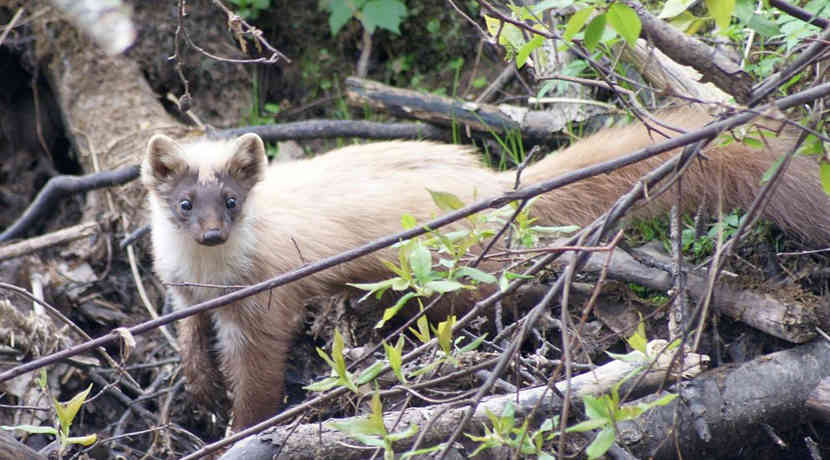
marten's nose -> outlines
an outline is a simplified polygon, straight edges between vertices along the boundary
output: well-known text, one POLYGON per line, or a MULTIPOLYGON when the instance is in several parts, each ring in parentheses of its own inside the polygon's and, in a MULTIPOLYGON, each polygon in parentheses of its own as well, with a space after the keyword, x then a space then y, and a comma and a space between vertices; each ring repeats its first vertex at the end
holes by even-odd
POLYGON ((221 231, 217 228, 206 230, 202 236, 202 244, 212 246, 224 243, 225 239, 221 231))

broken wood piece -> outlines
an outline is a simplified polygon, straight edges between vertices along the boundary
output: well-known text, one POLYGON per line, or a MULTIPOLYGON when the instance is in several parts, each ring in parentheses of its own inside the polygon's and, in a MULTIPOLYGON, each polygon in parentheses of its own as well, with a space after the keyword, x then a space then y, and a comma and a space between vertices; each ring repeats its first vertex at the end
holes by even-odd
POLYGON ((444 126, 464 125, 474 130, 489 134, 494 133, 505 134, 511 131, 521 131, 523 136, 542 141, 551 140, 554 134, 560 132, 571 120, 561 120, 553 112, 529 110, 523 107, 511 106, 504 104, 498 106, 482 103, 469 102, 453 98, 416 91, 396 88, 370 80, 351 77, 345 81, 347 101, 350 105, 358 107, 369 106, 402 118, 413 118, 444 126))
POLYGON ((83 223, 46 234, 3 246, 0 246, 0 261, 17 257, 37 251, 46 248, 70 242, 98 234, 102 223, 110 220, 109 218, 105 218, 100 221, 92 221, 83 223))

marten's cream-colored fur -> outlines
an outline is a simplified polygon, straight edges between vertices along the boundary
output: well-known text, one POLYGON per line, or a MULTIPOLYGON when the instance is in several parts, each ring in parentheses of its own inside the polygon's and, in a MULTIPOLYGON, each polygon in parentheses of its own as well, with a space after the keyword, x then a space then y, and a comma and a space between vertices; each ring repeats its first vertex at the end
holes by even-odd
MULTIPOLYGON (((496 196, 512 187, 514 172, 496 172, 482 167, 470 148, 426 142, 386 142, 350 146, 310 159, 267 166, 262 142, 257 135, 247 134, 235 140, 179 144, 162 135, 151 138, 141 176, 148 190, 156 271, 165 283, 187 282, 228 285, 249 285, 401 230, 401 216, 408 212, 422 222, 441 214, 426 189, 451 192, 466 202, 496 196)), ((344 283, 376 281, 390 276, 380 262, 384 254, 372 254, 271 291, 265 292, 208 313, 182 320, 179 326, 184 371, 195 396, 203 402, 220 400, 222 379, 229 384, 233 397, 234 429, 245 428, 279 411, 283 394, 283 376, 289 345, 301 321, 304 298, 343 291, 344 283), (219 368, 214 363, 209 341, 212 320, 218 340, 219 368)), ((691 210, 702 202, 716 209, 718 176, 722 170, 724 208, 748 207, 757 192, 762 173, 791 147, 791 139, 771 139, 770 149, 754 150, 735 142, 706 150, 706 160, 694 163, 682 179, 686 201, 691 210)), ((532 211, 545 224, 588 224, 671 152, 606 175, 593 177, 541 196, 532 211)), ((804 158, 796 158, 766 211, 767 219, 817 244, 830 245, 830 199, 822 192, 815 164, 804 158)), ((529 167, 522 179, 527 185, 588 165, 611 159, 653 143, 643 125, 607 129, 529 167)), ((171 286, 175 307, 186 307, 223 294, 219 288, 171 286)), ((664 114, 663 122, 688 130, 702 126, 710 117, 693 109, 664 114)), ((642 213, 663 212, 674 200, 667 195, 654 200, 642 213)))

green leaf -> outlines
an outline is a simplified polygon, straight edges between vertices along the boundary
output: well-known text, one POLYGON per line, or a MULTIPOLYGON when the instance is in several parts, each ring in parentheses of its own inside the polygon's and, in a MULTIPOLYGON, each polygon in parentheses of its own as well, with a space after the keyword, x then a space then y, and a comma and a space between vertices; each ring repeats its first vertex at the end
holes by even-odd
POLYGON ((782 33, 775 23, 762 16, 757 14, 753 14, 747 23, 747 26, 761 35, 767 37, 775 36, 782 33))
POLYGON ((372 381, 378 376, 385 366, 383 362, 377 361, 362 371, 359 375, 356 380, 356 385, 363 385, 372 381))
POLYGON ((379 429, 374 421, 370 417, 351 418, 344 422, 331 422, 326 425, 344 433, 353 438, 358 439, 365 444, 379 447, 383 447, 383 441, 376 436, 382 436, 386 434, 385 428, 379 429))
POLYGON ((428 249, 421 244, 417 244, 412 249, 408 257, 410 266, 416 279, 422 283, 426 282, 429 278, 432 268, 432 257, 428 249))
POLYGON ((409 292, 399 298, 395 305, 384 310, 383 316, 382 317, 375 326, 376 329, 382 328, 386 322, 393 318, 402 307, 407 303, 409 299, 410 299, 419 295, 414 292, 409 292))
POLYGON ((455 273, 455 278, 465 277, 465 276, 481 283, 486 283, 491 284, 497 282, 497 278, 493 275, 473 267, 462 267, 457 269, 455 273))
POLYGON ((566 428, 565 432, 585 432, 594 430, 604 426, 610 423, 610 420, 606 419, 599 418, 595 419, 589 419, 566 428))
POLYGON ((332 36, 336 36, 341 28, 353 17, 354 13, 350 6, 350 3, 342 0, 330 0, 328 3, 330 14, 328 20, 332 36))
POLYGON ((516 67, 519 69, 523 67, 527 59, 532 52, 543 44, 544 38, 540 35, 535 35, 533 39, 524 44, 519 50, 516 57, 516 67))
POLYGON ((61 426, 61 430, 64 434, 68 434, 72 423, 74 419, 92 388, 92 383, 86 389, 77 394, 68 402, 62 403, 55 400, 54 404, 61 426))
POLYGON ((661 19, 673 18, 679 15, 687 10, 697 0, 667 0, 658 16, 661 19))
POLYGON ((567 23, 563 38, 566 40, 572 40, 575 35, 582 29, 586 22, 590 17, 594 10, 594 7, 590 6, 577 11, 573 14, 567 23))
POLYGON ((331 359, 329 355, 322 349, 318 347, 316 347, 317 354, 333 369, 331 370, 335 370, 336 366, 335 362, 331 359))
POLYGON ((466 287, 465 285, 456 281, 448 280, 436 280, 425 283, 424 287, 425 287, 439 293, 445 293, 457 291, 462 289, 466 287))
POLYGON ((396 442, 400 440, 406 439, 411 437, 418 433, 420 427, 416 424, 412 424, 404 430, 389 434, 386 439, 391 442, 396 442))
POLYGON ((335 329, 334 337, 332 347, 332 358, 335 364, 335 369, 338 375, 343 376, 347 372, 346 369, 345 358, 343 352, 344 346, 344 342, 343 338, 338 329, 335 329))
POLYGON ((382 292, 394 285, 394 280, 399 278, 390 279, 374 283, 347 283, 348 286, 354 287, 362 290, 369 291, 368 294, 360 299, 361 301, 366 298, 374 292, 382 292))
POLYGON ((452 315, 445 320, 439 323, 437 328, 436 335, 439 345, 445 353, 450 354, 451 350, 452 334, 452 330, 456 320, 456 316, 452 315))
POLYGON ((595 459, 605 454, 614 442, 616 433, 613 426, 609 425, 603 429, 586 449, 586 453, 590 459, 595 459))
POLYGON ((387 431, 384 425, 383 418, 383 410, 380 398, 379 391, 375 390, 373 393, 370 404, 371 410, 368 421, 370 422, 370 427, 374 432, 376 434, 383 436, 387 436, 387 431))
POLYGON ((447 192, 435 191, 427 189, 436 205, 443 211, 447 212, 456 210, 464 207, 464 203, 454 194, 447 192))
POLYGON ((97 441, 97 436, 95 433, 83 436, 78 436, 70 437, 66 438, 66 442, 70 444, 79 444, 85 446, 89 446, 93 444, 97 441))
POLYGON ((303 389, 310 391, 319 392, 326 391, 339 385, 340 379, 336 377, 328 377, 320 381, 312 383, 303 387, 303 389))
POLYGON ((403 291, 409 288, 411 284, 408 280, 400 277, 392 278, 392 289, 398 292, 403 291))
POLYGON ((798 151, 798 155, 810 156, 815 155, 819 155, 823 154, 823 144, 816 135, 809 134, 798 151))
POLYGON ((664 406, 670 403, 675 399, 676 399, 678 395, 669 393, 656 400, 649 403, 646 406, 648 409, 660 406, 664 406))
POLYGON ((635 332, 629 337, 626 340, 633 349, 638 351, 646 355, 647 338, 646 336, 644 323, 641 319, 635 332))
POLYGON ((764 143, 760 139, 753 137, 745 136, 741 139, 741 143, 750 147, 754 149, 760 149, 764 147, 764 143))
POLYGON ((401 218, 401 222, 402 228, 406 229, 404 230, 409 230, 415 227, 417 224, 415 217, 410 214, 404 214, 401 218))
POLYGON ((630 46, 634 46, 641 32, 641 22, 635 11, 627 5, 617 2, 609 7, 607 14, 608 22, 614 30, 622 36, 630 46))
POLYGON ((669 24, 689 35, 693 35, 695 33, 705 24, 704 20, 687 11, 675 17, 669 21, 669 24))
POLYGON ((478 337, 470 343, 459 349, 459 352, 463 353, 471 351, 476 349, 483 341, 486 337, 488 333, 485 333, 478 337))
POLYGON ((436 452, 444 448, 444 443, 443 443, 432 446, 414 451, 408 451, 400 456, 401 460, 405 460, 411 457, 424 455, 430 453, 436 452))
POLYGON ((45 391, 47 386, 47 376, 46 369, 45 367, 40 369, 39 375, 36 381, 38 385, 41 390, 45 391))
POLYGON ((420 341, 425 344, 431 340, 431 337, 429 329, 429 323, 427 317, 424 315, 420 316, 416 322, 417 330, 410 327, 409 329, 416 337, 420 341))
POLYGON ((585 30, 584 44, 589 51, 593 51, 602 37, 606 25, 607 15, 604 13, 595 17, 588 25, 585 30))
POLYGON ((408 383, 402 371, 402 353, 404 342, 403 335, 399 335, 398 340, 395 346, 391 346, 384 341, 382 343, 384 347, 387 358, 395 376, 403 385, 408 383))
POLYGON ((610 402, 608 396, 595 397, 590 395, 585 395, 583 399, 586 415, 591 419, 600 419, 611 420, 608 404, 610 402))
POLYGON ((399 26, 403 19, 407 14, 407 9, 405 4, 398 0, 370 0, 364 5, 360 18, 363 25, 370 34, 374 32, 375 27, 388 30, 396 34, 400 34, 399 26))
POLYGON ((735 9, 735 0, 705 0, 705 3, 710 14, 715 21, 719 29, 719 34, 723 35, 727 34, 731 18, 731 16, 735 9))

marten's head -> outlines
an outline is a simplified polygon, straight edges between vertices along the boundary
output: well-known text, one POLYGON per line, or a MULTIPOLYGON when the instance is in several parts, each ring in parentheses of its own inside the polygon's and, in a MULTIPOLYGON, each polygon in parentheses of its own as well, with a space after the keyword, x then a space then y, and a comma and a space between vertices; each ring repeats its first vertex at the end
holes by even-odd
POLYGON ((201 245, 214 246, 224 243, 228 238, 232 228, 241 215, 248 194, 255 184, 263 179, 267 165, 264 145, 258 134, 248 133, 230 141, 209 141, 190 144, 180 144, 165 135, 154 135, 149 142, 141 173, 142 182, 167 218, 178 228, 189 233, 201 245))

